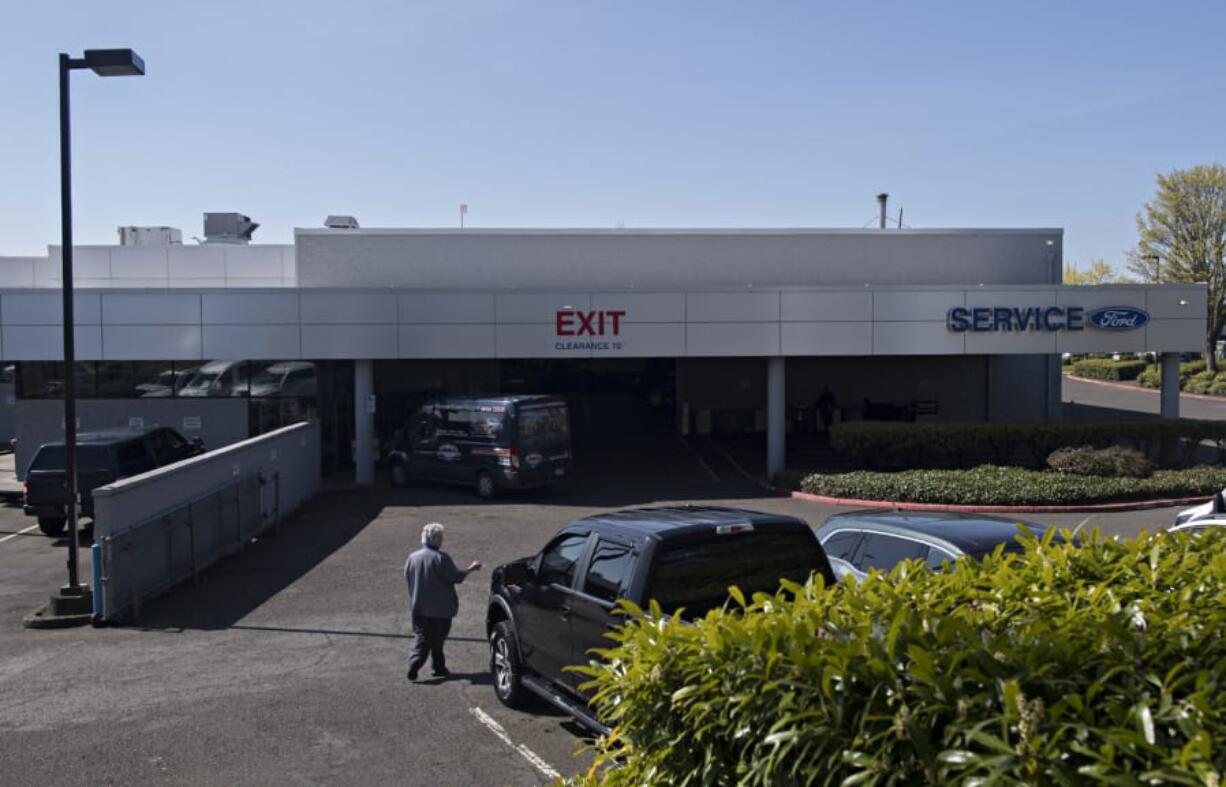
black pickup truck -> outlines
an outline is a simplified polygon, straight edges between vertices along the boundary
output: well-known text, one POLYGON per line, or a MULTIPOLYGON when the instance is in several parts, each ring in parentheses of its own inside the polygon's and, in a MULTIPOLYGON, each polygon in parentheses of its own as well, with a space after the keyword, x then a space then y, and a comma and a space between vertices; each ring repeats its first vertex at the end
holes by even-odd
MULTIPOLYGON (((120 479, 136 475, 205 452, 200 439, 188 440, 171 428, 157 427, 145 429, 120 428, 82 433, 77 436, 77 483, 81 516, 93 518, 92 490, 120 479)), ((31 461, 25 477, 23 508, 26 515, 37 517, 40 529, 46 535, 56 536, 64 530, 67 516, 67 504, 65 443, 58 442, 42 444, 31 461)))
POLYGON ((518 708, 533 694, 569 713, 594 731, 605 732, 578 686, 587 678, 563 668, 589 661, 588 650, 613 644, 603 635, 621 620, 613 612, 617 599, 628 599, 647 609, 648 600, 656 600, 667 615, 681 608, 683 618, 696 618, 727 602, 729 585, 737 585, 748 599, 755 591, 776 592, 782 578, 803 583, 815 572, 834 582, 829 562, 812 529, 801 519, 753 511, 714 507, 678 507, 629 510, 580 519, 559 531, 538 555, 504 564, 493 571, 486 623, 495 691, 502 703, 518 708))

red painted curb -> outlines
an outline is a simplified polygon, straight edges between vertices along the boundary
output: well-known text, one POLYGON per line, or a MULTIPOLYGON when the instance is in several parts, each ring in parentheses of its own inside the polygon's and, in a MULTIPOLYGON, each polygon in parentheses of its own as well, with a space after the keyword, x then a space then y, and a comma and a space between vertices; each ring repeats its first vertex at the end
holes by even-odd
POLYGON ((1113 503, 1078 505, 1046 505, 1024 506, 989 505, 968 505, 869 500, 823 496, 793 490, 789 495, 794 499, 827 505, 898 510, 967 513, 1099 513, 1133 511, 1175 506, 1187 506, 1206 502, 1212 496, 1207 496, 1113 503))
MULTIPOLYGON (((1070 373, 1065 376, 1076 381, 1113 388, 1150 393, 1155 395, 1160 394, 1160 390, 1124 383, 1080 377, 1070 373)), ((1179 396, 1197 400, 1222 403, 1226 402, 1226 397, 1191 393, 1181 391, 1179 396)))

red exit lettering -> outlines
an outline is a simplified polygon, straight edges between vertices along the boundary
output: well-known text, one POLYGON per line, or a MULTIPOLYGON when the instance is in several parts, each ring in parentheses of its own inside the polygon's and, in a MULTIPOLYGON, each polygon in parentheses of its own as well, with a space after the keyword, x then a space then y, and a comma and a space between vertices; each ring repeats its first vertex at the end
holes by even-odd
POLYGON ((591 336, 620 335, 620 323, 626 312, 622 310, 596 310, 592 311, 570 310, 559 310, 556 314, 556 336, 591 336))

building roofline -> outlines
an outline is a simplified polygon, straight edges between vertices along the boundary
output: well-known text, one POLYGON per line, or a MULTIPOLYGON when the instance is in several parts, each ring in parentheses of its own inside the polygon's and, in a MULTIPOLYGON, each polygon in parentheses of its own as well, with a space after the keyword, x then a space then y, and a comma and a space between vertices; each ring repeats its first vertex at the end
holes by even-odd
POLYGON ((355 235, 364 236, 427 235, 530 236, 640 236, 806 236, 835 235, 867 236, 894 235, 911 236, 934 235, 940 236, 959 235, 967 236, 986 235, 1063 235, 1064 228, 939 228, 905 229, 791 228, 463 228, 367 228, 351 229, 304 227, 295 227, 295 236, 338 236, 355 235))

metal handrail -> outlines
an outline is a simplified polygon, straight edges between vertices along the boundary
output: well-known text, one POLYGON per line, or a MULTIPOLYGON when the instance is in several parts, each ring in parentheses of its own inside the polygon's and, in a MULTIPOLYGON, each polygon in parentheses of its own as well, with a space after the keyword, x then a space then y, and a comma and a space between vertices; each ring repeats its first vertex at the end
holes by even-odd
POLYGON ((186 579, 189 572, 194 585, 199 587, 199 573, 216 561, 236 551, 243 552, 247 539, 264 531, 272 523, 279 533, 280 516, 280 472, 275 472, 267 478, 262 473, 227 482, 207 492, 155 514, 121 531, 109 534, 101 540, 102 565, 99 580, 107 598, 114 574, 116 548, 128 554, 128 603, 121 608, 106 611, 105 617, 112 620, 130 609, 135 620, 140 620, 141 597, 158 593, 186 579), (166 533, 166 574, 141 593, 137 535, 145 528, 159 522, 166 533), (202 561, 198 555, 196 529, 199 515, 217 514, 219 536, 225 532, 227 523, 225 512, 232 504, 234 512, 234 546, 224 546, 202 561), (174 544, 175 532, 180 522, 187 530, 189 543, 190 571, 177 572, 174 562, 174 544), (245 489, 256 498, 254 520, 249 513, 248 520, 255 526, 247 529, 243 516, 243 497, 245 489), (274 497, 271 512, 265 509, 264 488, 273 485, 274 497), (200 504, 212 501, 213 505, 202 509, 200 504))

